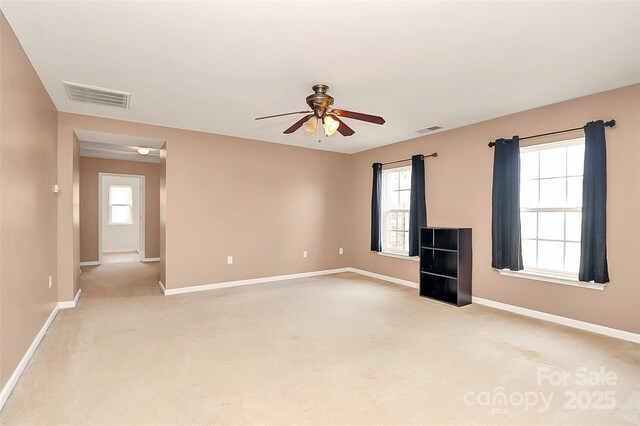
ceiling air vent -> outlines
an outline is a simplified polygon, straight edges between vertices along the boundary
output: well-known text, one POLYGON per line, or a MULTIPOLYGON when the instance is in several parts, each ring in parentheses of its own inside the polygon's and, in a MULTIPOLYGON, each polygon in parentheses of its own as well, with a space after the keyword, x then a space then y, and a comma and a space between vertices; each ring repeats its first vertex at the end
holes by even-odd
POLYGON ((100 104, 114 106, 126 109, 129 108, 131 93, 76 83, 63 81, 63 83, 71 100, 74 101, 100 104))
POLYGON ((443 128, 440 126, 432 126, 423 129, 417 130, 416 133, 424 134, 425 133, 432 132, 443 128))

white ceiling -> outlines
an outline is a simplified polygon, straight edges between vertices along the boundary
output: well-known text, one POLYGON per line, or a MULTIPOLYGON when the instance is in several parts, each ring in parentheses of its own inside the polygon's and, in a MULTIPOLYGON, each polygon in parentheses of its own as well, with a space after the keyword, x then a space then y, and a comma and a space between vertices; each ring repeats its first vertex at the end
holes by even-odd
POLYGON ((160 149, 164 143, 163 140, 107 133, 76 129, 74 130, 79 141, 81 157, 93 157, 120 160, 145 162, 160 163, 160 149), (137 152, 138 147, 150 148, 150 152, 146 155, 142 155, 137 152))
POLYGON ((437 124, 445 130, 536 107, 640 82, 640 2, 301 2, 28 2, 2 1, 2 9, 59 110, 249 138, 259 140, 350 153, 417 137, 417 130, 437 124), (301 130, 290 136, 281 133, 297 119, 291 116, 256 122, 253 117, 302 110, 307 106, 304 101, 314 83, 328 83, 336 107, 383 116, 387 123, 383 126, 347 120, 357 133, 348 139, 337 134, 319 144, 301 130), (69 101, 62 80, 133 92, 129 110, 69 101))

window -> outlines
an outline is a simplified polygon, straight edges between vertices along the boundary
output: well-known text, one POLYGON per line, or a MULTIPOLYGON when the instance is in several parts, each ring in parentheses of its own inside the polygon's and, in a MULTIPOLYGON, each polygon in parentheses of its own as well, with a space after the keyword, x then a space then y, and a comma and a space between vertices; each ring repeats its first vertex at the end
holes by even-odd
POLYGON ((383 252, 407 256, 409 248, 409 216, 410 200, 411 178, 411 167, 403 167, 393 169, 383 170, 383 189, 382 212, 383 216, 381 221, 383 252))
POLYGON ((580 257, 582 188, 584 153, 584 138, 567 141, 522 148, 520 153, 521 165, 521 188, 520 192, 521 214, 521 229, 523 260, 525 271, 548 273, 576 278, 579 268, 580 257))
POLYGON ((114 225, 133 224, 132 210, 133 192, 131 186, 109 185, 109 224, 114 225))

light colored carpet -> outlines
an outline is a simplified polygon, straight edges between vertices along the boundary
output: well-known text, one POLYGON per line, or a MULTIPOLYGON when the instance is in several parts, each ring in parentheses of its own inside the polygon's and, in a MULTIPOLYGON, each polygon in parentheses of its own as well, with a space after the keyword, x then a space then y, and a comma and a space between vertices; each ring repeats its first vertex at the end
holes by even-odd
POLYGON ((119 263, 140 262, 140 255, 135 251, 133 252, 122 252, 102 253, 102 264, 113 263, 119 263))
POLYGON ((640 404, 640 345, 609 338, 474 305, 459 309, 420 298, 415 290, 349 273, 164 297, 157 288, 157 264, 127 263, 85 268, 81 277, 83 291, 78 308, 60 311, 0 415, 0 424, 84 424, 107 425, 146 424, 508 424, 638 424, 640 404), (613 385, 576 385, 576 367, 591 373, 603 368, 618 375, 613 385), (567 385, 536 384, 539 367, 572 374, 567 385), (614 409, 593 409, 599 392, 613 391, 614 409), (583 408, 562 407, 570 400, 573 391, 583 408), (528 398, 530 406, 526 407, 520 398, 528 398), (546 407, 541 398, 552 399, 546 407))

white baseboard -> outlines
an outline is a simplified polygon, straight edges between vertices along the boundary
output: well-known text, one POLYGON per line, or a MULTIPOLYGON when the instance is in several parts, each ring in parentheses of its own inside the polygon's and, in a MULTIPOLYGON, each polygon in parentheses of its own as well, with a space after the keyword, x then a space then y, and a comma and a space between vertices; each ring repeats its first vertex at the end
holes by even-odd
MULTIPOLYGON (((640 343, 640 334, 612 328, 604 326, 546 313, 490 300, 472 296, 472 303, 483 305, 517 314, 535 318, 571 327, 587 331, 636 343, 640 343)), ((352 272, 371 277, 414 288, 418 288, 418 284, 413 282, 400 279, 354 268, 347 268, 352 272)))
POLYGON ((123 248, 119 249, 103 249, 102 253, 134 253, 132 252, 138 253, 138 249, 136 248, 123 248))
POLYGON ((159 262, 160 260, 160 258, 158 257, 156 258, 145 258, 141 261, 144 262, 159 262))
POLYGON ((78 289, 73 301, 68 301, 58 302, 57 307, 58 309, 62 309, 73 308, 77 306, 82 290, 83 289, 78 289))
POLYGON ((166 289, 163 283, 161 282, 163 281, 158 281, 158 284, 163 294, 166 295, 166 289))
POLYGON ((341 268, 337 269, 327 270, 309 272, 284 275, 259 278, 240 280, 193 286, 184 287, 169 289, 165 289, 164 294, 168 296, 172 295, 211 290, 238 286, 258 284, 293 279, 325 275, 334 274, 344 272, 350 272, 350 268, 341 268))
POLYGON ((80 266, 98 266, 102 264, 102 262, 98 261, 87 261, 85 262, 80 262, 80 266))
POLYGON ((640 343, 640 334, 612 328, 569 318, 551 314, 491 300, 472 296, 472 303, 478 304, 530 317, 555 323, 587 331, 612 337, 636 343, 640 343))
POLYGON ((21 375, 24 371, 28 363, 45 334, 59 310, 57 303, 51 313, 29 347, 0 393, 0 409, 1 411, 18 381, 21 375))
POLYGON ((355 268, 347 268, 349 272, 353 272, 362 275, 386 281, 405 286, 417 289, 419 287, 418 283, 410 281, 388 276, 368 271, 355 268))
POLYGON ((27 365, 58 312, 62 309, 73 308, 77 305, 81 295, 82 289, 79 289, 72 301, 68 301, 58 302, 54 307, 51 313, 38 333, 30 346, 17 366, 6 384, 0 392, 0 411, 3 407, 25 369, 27 365))

